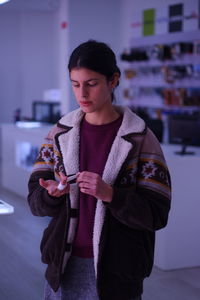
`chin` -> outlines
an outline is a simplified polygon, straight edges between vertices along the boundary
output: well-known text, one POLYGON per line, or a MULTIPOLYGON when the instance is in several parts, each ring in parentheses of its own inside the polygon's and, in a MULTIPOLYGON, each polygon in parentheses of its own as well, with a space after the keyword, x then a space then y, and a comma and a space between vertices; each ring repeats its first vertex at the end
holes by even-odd
POLYGON ((94 106, 90 105, 87 106, 86 104, 86 106, 82 105, 80 105, 80 108, 85 112, 89 112, 87 113, 92 112, 94 112, 96 109, 95 110, 94 106))
POLYGON ((83 107, 82 106, 80 107, 83 112, 88 113, 94 112, 94 109, 87 107, 89 108, 83 107))

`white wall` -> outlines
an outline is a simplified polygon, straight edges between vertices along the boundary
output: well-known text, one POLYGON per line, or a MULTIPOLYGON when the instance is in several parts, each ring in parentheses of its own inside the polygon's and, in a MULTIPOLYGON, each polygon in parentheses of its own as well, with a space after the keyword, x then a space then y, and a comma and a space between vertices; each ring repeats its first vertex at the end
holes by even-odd
MULTIPOLYGON (((153 0, 148 1, 146 0, 122 0, 121 16, 122 20, 121 28, 122 44, 122 49, 130 47, 130 42, 132 38, 136 39, 141 37, 145 40, 149 40, 154 38, 154 36, 144 37, 142 35, 142 26, 131 26, 137 23, 142 23, 143 19, 143 10, 148 9, 156 9, 156 19, 168 18, 168 6, 171 5, 182 3, 184 4, 184 11, 183 15, 187 16, 194 12, 198 13, 198 6, 199 0, 153 0)), ((158 35, 161 40, 160 43, 163 43, 162 35, 168 33, 168 25, 167 21, 155 22, 155 36, 158 35)), ((193 30, 197 30, 198 26, 198 18, 194 19, 185 19, 183 22, 183 32, 189 32, 193 30)), ((134 41, 137 43, 137 40, 134 41)))
POLYGON ((68 4, 69 6, 68 0, 60 0, 60 5, 59 10, 57 16, 57 22, 58 26, 57 27, 59 43, 57 46, 58 46, 58 58, 59 80, 59 87, 61 91, 61 113, 63 114, 69 111, 71 107, 70 102, 71 104, 70 97, 70 90, 69 92, 70 86, 68 78, 67 63, 69 52, 69 34, 68 19, 69 11, 68 4))
MULTIPOLYGON (((120 32, 120 25, 121 17, 120 19, 121 7, 121 0, 86 0, 82 1, 78 0, 70 0, 69 3, 69 54, 77 46, 81 43, 86 41, 89 39, 94 39, 108 43, 115 52, 118 60, 119 54, 119 46, 121 41, 120 32)), ((75 107, 76 103, 71 92, 71 98, 73 99, 71 103, 71 109, 75 107)))
POLYGON ((13 121, 13 113, 16 108, 21 108, 23 116, 30 117, 32 116, 31 104, 34 99, 39 100, 43 98, 43 90, 51 88, 58 88, 58 67, 57 63, 58 59, 56 23, 55 22, 55 13, 49 12, 28 12, 24 13, 18 12, 6 12, 0 10, 0 41, 1 45, 0 50, 0 95, 1 105, 4 108, 0 110, 0 123, 13 121))
POLYGON ((21 76, 21 70, 20 63, 21 59, 19 34, 20 30, 20 19, 19 15, 14 14, 0 13, 0 102, 1 106, 0 113, 0 122, 4 122, 12 119, 14 109, 21 106, 22 95, 21 76))
POLYGON ((49 89, 58 88, 59 84, 58 75, 58 38, 56 28, 57 24, 55 16, 55 13, 43 13, 36 12, 32 13, 23 13, 21 16, 21 26, 20 30, 21 36, 21 64, 22 76, 21 78, 22 82, 23 98, 22 107, 24 115, 31 115, 31 102, 34 100, 39 100, 43 99, 43 94, 44 90, 49 89))
POLYGON ((72 49, 82 42, 92 38, 106 42, 110 45, 119 57, 120 32, 120 16, 121 0, 86 0, 82 1, 78 0, 60 0, 60 7, 59 11, 49 12, 19 12, 10 12, 0 9, 0 39, 1 43, 0 52, 0 95, 1 103, 4 104, 4 110, 0 112, 0 123, 5 122, 9 122, 13 120, 13 112, 18 107, 22 109, 22 115, 28 117, 32 116, 31 105, 33 100, 40 100, 43 96, 44 89, 58 88, 62 88, 62 113, 66 113, 76 107, 76 104, 72 94, 67 71, 67 62, 72 49), (61 22, 67 21, 68 26, 65 30, 61 29, 61 22))

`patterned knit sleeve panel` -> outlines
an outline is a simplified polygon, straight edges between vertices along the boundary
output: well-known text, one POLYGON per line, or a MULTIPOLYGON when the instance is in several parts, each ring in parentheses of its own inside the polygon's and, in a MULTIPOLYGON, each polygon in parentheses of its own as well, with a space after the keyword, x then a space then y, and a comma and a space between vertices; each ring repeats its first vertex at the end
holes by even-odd
POLYGON ((138 165, 138 172, 137 170, 138 178, 138 188, 142 188, 147 189, 160 194, 165 197, 169 199, 171 198, 171 183, 169 171, 163 154, 160 145, 154 136, 152 132, 149 130, 142 146, 139 158, 138 165))
POLYGON ((63 163, 62 156, 59 150, 58 149, 54 139, 54 131, 52 130, 45 139, 43 144, 41 145, 39 153, 37 158, 33 167, 33 172, 40 172, 42 171, 53 172, 56 180, 59 181, 59 172, 65 173, 63 163))
POLYGON ((142 144, 141 143, 141 136, 135 137, 136 145, 136 149, 132 158, 127 161, 125 167, 123 174, 120 179, 119 186, 123 188, 131 188, 137 191, 141 189, 149 191, 155 192, 169 199, 170 199, 171 195, 171 185, 170 176, 166 162, 159 143, 151 131, 148 129, 142 144))
POLYGON ((65 206, 66 199, 66 195, 61 196, 56 198, 49 195, 47 191, 39 184, 39 179, 42 178, 45 180, 55 180, 59 181, 59 172, 63 170, 62 157, 61 159, 60 150, 59 152, 56 145, 54 142, 54 135, 51 131, 45 139, 43 144, 42 144, 37 158, 33 167, 33 171, 29 178, 28 187, 29 191, 27 199, 31 210, 34 216, 48 216, 53 217, 58 216, 65 206))

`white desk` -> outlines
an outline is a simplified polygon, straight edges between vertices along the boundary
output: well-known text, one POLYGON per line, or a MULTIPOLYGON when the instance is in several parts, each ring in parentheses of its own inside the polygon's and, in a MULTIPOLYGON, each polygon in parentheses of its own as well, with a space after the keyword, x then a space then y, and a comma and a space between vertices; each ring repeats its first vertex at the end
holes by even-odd
POLYGON ((39 148, 44 138, 50 129, 53 125, 38 127, 40 128, 20 128, 13 124, 1 124, 1 134, 2 146, 1 150, 2 154, 2 186, 11 191, 23 197, 27 197, 28 191, 28 181, 32 168, 31 153, 36 150, 30 148, 39 148))
POLYGON ((193 150, 197 154, 193 155, 187 155, 183 156, 177 155, 173 152, 181 150, 179 145, 162 145, 166 160, 170 171, 172 182, 172 204, 167 227, 161 230, 157 231, 156 238, 155 265, 164 270, 200 266, 200 185, 200 148, 192 147, 188 147, 188 150, 193 150))
POLYGON ((14 213, 14 207, 4 201, 0 199, 0 215, 5 215, 14 213))

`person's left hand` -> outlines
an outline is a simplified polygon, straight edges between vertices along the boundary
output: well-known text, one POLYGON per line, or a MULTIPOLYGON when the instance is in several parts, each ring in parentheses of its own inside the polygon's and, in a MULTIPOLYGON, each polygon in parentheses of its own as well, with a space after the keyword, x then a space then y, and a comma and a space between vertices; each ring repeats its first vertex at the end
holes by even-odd
POLYGON ((58 187, 58 182, 54 180, 45 180, 42 178, 39 179, 39 184, 48 191, 49 195, 56 197, 60 197, 67 193, 69 193, 70 186, 71 185, 67 184, 67 176, 60 172, 59 174, 60 178, 60 182, 64 185, 66 184, 66 186, 63 190, 59 190, 58 187))
POLYGON ((83 171, 83 172, 78 173, 77 180, 78 186, 79 184, 80 191, 86 194, 88 194, 102 200, 103 201, 108 202, 108 203, 112 201, 113 191, 112 187, 103 181, 101 177, 97 174, 92 172, 87 171, 83 171))

